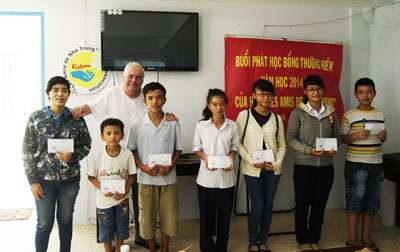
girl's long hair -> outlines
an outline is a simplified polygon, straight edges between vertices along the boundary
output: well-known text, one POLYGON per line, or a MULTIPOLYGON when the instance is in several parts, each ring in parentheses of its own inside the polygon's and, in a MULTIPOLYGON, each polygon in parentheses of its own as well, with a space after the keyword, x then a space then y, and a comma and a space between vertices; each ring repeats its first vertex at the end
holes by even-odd
MULTIPOLYGON (((209 89, 208 91, 207 100, 207 104, 211 104, 210 103, 213 97, 218 96, 220 96, 224 98, 227 105, 228 102, 227 99, 225 92, 219 89, 209 89)), ((203 117, 202 120, 209 120, 212 116, 212 112, 206 105, 202 113, 203 117)))

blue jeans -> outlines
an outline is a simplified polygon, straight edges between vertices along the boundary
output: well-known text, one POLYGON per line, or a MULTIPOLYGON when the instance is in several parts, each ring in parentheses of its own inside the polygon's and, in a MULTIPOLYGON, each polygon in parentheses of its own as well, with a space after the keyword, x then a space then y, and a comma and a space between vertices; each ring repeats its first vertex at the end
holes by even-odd
POLYGON ((345 185, 346 207, 346 212, 353 214, 359 214, 376 215, 380 207, 380 192, 382 183, 384 178, 383 169, 383 164, 372 164, 356 162, 345 161, 345 185))
POLYGON ((129 198, 124 200, 119 204, 109 208, 101 209, 97 208, 98 217, 99 233, 99 241, 106 243, 112 242, 115 236, 120 240, 127 240, 129 237, 129 198))
POLYGON ((245 182, 250 196, 251 204, 251 209, 248 218, 248 222, 249 244, 251 245, 263 243, 266 243, 272 218, 273 201, 280 178, 280 175, 275 175, 273 171, 269 171, 262 169, 259 177, 255 177, 244 175, 245 182))
POLYGON ((40 200, 35 200, 37 213, 37 224, 35 242, 36 252, 43 252, 47 251, 49 237, 53 227, 55 215, 56 214, 59 231, 60 247, 60 252, 69 252, 71 248, 72 230, 72 221, 75 201, 80 188, 79 183, 75 183, 59 187, 42 185, 41 185, 45 198, 40 200), (57 210, 55 209, 57 204, 57 210))

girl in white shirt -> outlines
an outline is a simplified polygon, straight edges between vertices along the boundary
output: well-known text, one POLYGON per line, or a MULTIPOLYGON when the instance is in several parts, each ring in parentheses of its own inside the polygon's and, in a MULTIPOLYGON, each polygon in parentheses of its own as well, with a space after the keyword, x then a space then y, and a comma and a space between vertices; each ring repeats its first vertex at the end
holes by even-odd
POLYGON ((209 89, 206 107, 203 111, 203 119, 197 123, 195 133, 193 144, 193 150, 197 156, 201 158, 201 163, 197 179, 200 214, 200 249, 204 252, 226 252, 229 234, 230 220, 234 196, 234 188, 236 181, 235 173, 233 169, 234 165, 234 159, 239 147, 239 136, 237 127, 235 123, 225 117, 225 113, 227 102, 226 94, 221 89, 209 89), (227 167, 221 168, 209 168, 207 160, 208 156, 229 156, 230 163, 227 167), (215 218, 215 212, 217 212, 217 238, 215 243, 212 236, 213 222, 215 218))
POLYGON ((254 83, 252 88, 254 103, 251 109, 240 112, 236 122, 238 126, 240 135, 240 145, 239 154, 241 158, 241 168, 251 200, 251 210, 248 217, 249 247, 249 251, 270 252, 266 242, 272 217, 273 202, 275 194, 280 178, 282 162, 286 151, 286 147, 283 124, 280 116, 270 111, 269 107, 274 99, 274 87, 272 83, 266 80, 260 79, 254 83), (255 162, 253 156, 253 151, 272 150, 274 161, 268 162, 265 161, 255 162))

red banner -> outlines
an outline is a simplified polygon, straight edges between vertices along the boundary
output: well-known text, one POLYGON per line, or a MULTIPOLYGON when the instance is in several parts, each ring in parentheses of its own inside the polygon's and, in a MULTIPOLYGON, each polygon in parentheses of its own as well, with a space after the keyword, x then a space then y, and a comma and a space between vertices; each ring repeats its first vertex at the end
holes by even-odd
POLYGON ((245 109, 250 108, 253 103, 252 92, 252 84, 260 78, 269 80, 274 84, 275 90, 275 97, 271 106, 271 110, 281 115, 286 128, 287 123, 290 113, 296 106, 302 102, 304 98, 303 87, 303 81, 305 77, 311 74, 317 74, 323 79, 325 87, 324 93, 323 102, 334 106, 340 122, 344 112, 339 86, 342 64, 342 54, 343 46, 338 44, 307 42, 275 40, 267 39, 239 38, 233 38, 225 37, 225 91, 229 100, 226 113, 227 117, 232 120, 235 120, 239 112, 245 109))

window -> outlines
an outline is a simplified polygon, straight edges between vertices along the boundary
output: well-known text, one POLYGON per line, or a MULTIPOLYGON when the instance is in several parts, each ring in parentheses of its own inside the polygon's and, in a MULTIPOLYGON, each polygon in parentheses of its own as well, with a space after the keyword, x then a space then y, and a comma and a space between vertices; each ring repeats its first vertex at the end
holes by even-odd
POLYGON ((34 203, 24 171, 21 159, 21 151, 23 134, 27 119, 34 110, 38 109, 44 105, 44 35, 43 31, 44 21, 44 13, 18 12, 0 12, 0 34, 2 34, 0 42, 0 116, 1 120, 0 127, 1 144, 0 145, 0 159, 2 162, 2 169, 3 174, 0 178, 0 190, 8 193, 3 195, 4 199, 0 202, 0 209, 16 208, 34 206, 34 203))

